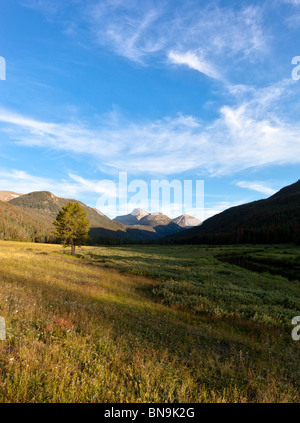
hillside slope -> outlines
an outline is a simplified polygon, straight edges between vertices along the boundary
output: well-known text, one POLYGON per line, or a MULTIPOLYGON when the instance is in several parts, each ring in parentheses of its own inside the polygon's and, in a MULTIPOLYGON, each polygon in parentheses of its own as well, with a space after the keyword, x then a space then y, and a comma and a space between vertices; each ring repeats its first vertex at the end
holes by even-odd
POLYGON ((228 209, 221 213, 206 220, 201 226, 184 231, 169 238, 168 242, 189 243, 265 243, 300 242, 300 181, 295 183, 282 189, 268 199, 256 201, 246 204, 228 209))
POLYGON ((52 224, 61 208, 71 202, 79 203, 87 213, 87 217, 91 223, 91 227, 102 227, 111 230, 115 230, 126 231, 126 227, 120 223, 113 221, 106 216, 97 212, 96 209, 87 206, 83 203, 74 199, 69 199, 57 197, 50 192, 46 191, 36 191, 11 200, 9 203, 17 206, 39 217, 43 217, 47 221, 52 224))
POLYGON ((55 241, 55 237, 52 234, 53 229, 51 224, 42 218, 37 217, 16 206, 13 205, 6 202, 0 201, 0 240, 7 240, 29 241, 44 242, 51 242, 55 241))

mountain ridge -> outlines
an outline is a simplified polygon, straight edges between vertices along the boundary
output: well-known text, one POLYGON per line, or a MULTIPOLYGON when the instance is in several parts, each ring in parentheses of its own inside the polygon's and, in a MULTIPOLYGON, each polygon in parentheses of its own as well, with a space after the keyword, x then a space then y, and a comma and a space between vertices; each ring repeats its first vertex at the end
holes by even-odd
POLYGON ((94 242, 118 242, 153 241, 182 229, 167 217, 164 218, 165 222, 161 221, 161 213, 156 219, 155 224, 146 224, 141 220, 146 219, 151 215, 142 209, 134 209, 133 224, 129 226, 109 218, 100 211, 86 205, 80 201, 73 199, 68 199, 56 196, 49 191, 36 191, 11 199, 8 203, 23 210, 44 222, 46 227, 52 227, 53 222, 61 208, 71 202, 79 203, 87 213, 87 218, 91 221, 90 234, 94 242))
POLYGON ((269 198, 233 207, 226 210, 204 221, 202 225, 171 236, 165 242, 192 243, 217 243, 263 243, 298 242, 300 238, 300 180, 295 183, 283 188, 269 198))
POLYGON ((124 225, 112 221, 107 216, 100 214, 97 210, 86 205, 80 201, 73 199, 69 199, 55 196, 54 194, 48 191, 35 191, 10 200, 9 203, 22 208, 37 216, 42 216, 52 224, 61 208, 71 202, 79 203, 87 213, 87 217, 91 223, 91 227, 99 227, 101 226, 107 229, 125 230, 124 225))
POLYGON ((124 224, 130 226, 142 225, 145 226, 151 226, 153 227, 161 225, 167 225, 173 222, 182 228, 192 227, 197 226, 202 223, 200 220, 192 216, 186 215, 188 214, 183 214, 173 219, 170 218, 166 215, 160 212, 154 212, 150 213, 145 210, 139 208, 135 208, 132 212, 126 215, 117 216, 113 220, 124 224))
MULTIPOLYGON (((232 243, 273 243, 300 242, 300 180, 283 188, 268 198, 230 208, 204 221, 201 225, 186 229, 179 225, 183 219, 193 218, 187 215, 182 215, 172 219, 162 213, 149 213, 142 209, 134 209, 130 215, 132 219, 130 226, 116 220, 112 220, 94 208, 88 206, 77 200, 58 197, 48 191, 38 191, 18 196, 5 202, 0 202, 0 219, 1 237, 7 239, 18 239, 51 240, 53 229, 52 224, 61 208, 70 202, 77 202, 84 208, 91 223, 90 234, 94 242, 150 242, 155 241, 173 243, 225 244, 232 243)), ((4 193, 19 195, 10 191, 0 191, 4 193)))

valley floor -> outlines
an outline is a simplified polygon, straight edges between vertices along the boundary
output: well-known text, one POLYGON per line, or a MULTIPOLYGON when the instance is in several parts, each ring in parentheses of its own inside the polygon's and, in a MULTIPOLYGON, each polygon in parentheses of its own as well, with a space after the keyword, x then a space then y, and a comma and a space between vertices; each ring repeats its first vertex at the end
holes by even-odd
POLYGON ((58 245, 6 242, 0 242, 0 315, 6 319, 6 340, 0 342, 0 402, 299 402, 299 342, 291 338, 291 318, 300 314, 300 282, 267 273, 260 274, 220 261, 217 257, 235 253, 245 253, 269 263, 275 260, 296 266, 300 258, 299 247, 261 247, 139 246, 117 247, 86 247, 78 249, 76 257, 72 257, 58 245))

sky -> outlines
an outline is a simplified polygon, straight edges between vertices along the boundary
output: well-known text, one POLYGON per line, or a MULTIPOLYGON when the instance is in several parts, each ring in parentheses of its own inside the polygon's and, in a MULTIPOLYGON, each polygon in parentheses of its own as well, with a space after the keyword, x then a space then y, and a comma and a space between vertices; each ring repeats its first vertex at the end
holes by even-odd
MULTIPOLYGON (((128 182, 142 180, 151 188, 151 180, 204 181, 204 218, 209 217, 229 207, 264 198, 299 179, 300 151, 300 80, 297 65, 300 54, 300 0, 247 1, 243 0, 155 0, 0 0, 0 55, 6 62, 6 78, 0 81, 0 189, 24 193, 40 190, 52 191, 55 195, 80 200, 95 208, 102 195, 113 195, 104 180, 118 182, 120 172, 127 172, 128 182)), ((183 210, 199 217, 202 213, 194 209, 183 210)), ((110 217, 114 217, 114 209, 104 209, 110 217)))

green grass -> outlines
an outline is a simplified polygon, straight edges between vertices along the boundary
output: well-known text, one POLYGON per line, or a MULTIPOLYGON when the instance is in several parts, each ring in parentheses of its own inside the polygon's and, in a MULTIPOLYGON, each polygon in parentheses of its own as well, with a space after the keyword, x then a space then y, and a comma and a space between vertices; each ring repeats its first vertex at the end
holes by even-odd
MULTIPOLYGON (((71 257, 63 251, 60 246, 24 243, 0 242, 0 315, 5 317, 7 326, 7 341, 0 341, 0 401, 5 402, 299 402, 299 344, 291 339, 291 318, 299 314, 299 282, 290 282, 284 278, 265 274, 261 275, 218 261, 216 255, 241 250, 236 247, 219 247, 211 248, 190 246, 174 247, 88 247, 78 250, 77 257, 71 257)), ((257 255, 255 247, 241 247, 246 251, 257 255)), ((282 257, 293 253, 286 246, 288 254, 282 251, 282 257)))
POLYGON ((276 248, 266 247, 262 250, 254 247, 214 247, 206 248, 195 246, 169 246, 167 247, 125 247, 101 249, 97 248, 80 251, 78 257, 90 258, 101 263, 106 267, 118 269, 122 271, 159 279, 162 283, 155 287, 152 292, 155 298, 165 304, 198 314, 202 313, 213 316, 238 318, 275 325, 285 325, 290 328, 290 322, 300 309, 300 281, 291 282, 280 276, 262 275, 228 264, 220 262, 217 258, 219 255, 233 253, 246 254, 252 257, 259 255, 267 259, 280 261, 281 256, 294 262, 300 253, 299 248, 283 250, 279 258, 279 253, 276 248))

